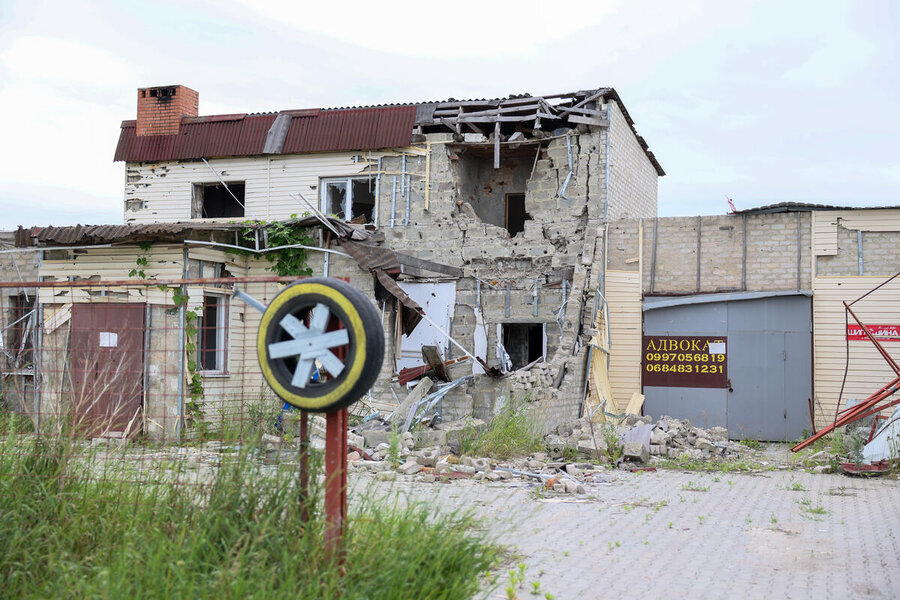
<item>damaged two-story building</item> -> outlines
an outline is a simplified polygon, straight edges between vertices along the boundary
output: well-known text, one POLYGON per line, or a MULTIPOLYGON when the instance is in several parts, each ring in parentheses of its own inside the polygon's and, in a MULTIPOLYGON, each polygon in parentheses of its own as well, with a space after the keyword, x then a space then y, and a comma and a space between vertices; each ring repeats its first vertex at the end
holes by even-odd
POLYGON ((277 403, 263 383, 255 347, 261 314, 232 295, 237 287, 266 304, 286 282, 274 277, 272 259, 291 249, 291 273, 343 278, 362 290, 381 314, 387 357, 371 392, 355 406, 359 414, 383 413, 419 396, 410 390, 421 376, 449 383, 426 396, 427 416, 489 418, 510 402, 525 402, 545 432, 588 411, 595 416, 624 411, 688 418, 699 426, 725 426, 733 439, 789 440, 829 422, 849 396, 867 397, 894 373, 877 348, 845 324, 844 302, 852 302, 863 321, 876 324, 886 343, 898 340, 900 208, 859 208, 788 202, 716 216, 657 218, 657 179, 664 174, 613 88, 604 88, 554 95, 223 115, 198 116, 198 94, 182 85, 139 89, 137 119, 123 122, 114 159, 125 163, 124 225, 44 227, 18 231, 1 291, 0 311, 5 321, 4 398, 34 414, 52 415, 68 407, 109 417, 109 406, 126 406, 115 427, 166 439, 202 422, 226 427, 277 403), (112 377, 128 384, 96 386, 112 377))
MULTIPOLYGON (((313 274, 345 278, 369 295, 383 316, 388 358, 367 402, 370 408, 389 409, 405 396, 409 370, 423 365, 422 346, 435 346, 451 380, 474 375, 443 397, 441 409, 447 419, 473 413, 484 417, 514 397, 529 400, 547 428, 579 415, 585 384, 586 351, 598 315, 603 313, 605 226, 610 219, 655 217, 658 177, 664 174, 612 87, 546 96, 523 95, 497 99, 414 103, 356 108, 287 110, 275 113, 198 116, 198 93, 182 85, 139 89, 137 119, 123 122, 114 160, 125 162, 124 225, 107 228, 48 228, 31 230, 29 242, 60 250, 46 252, 39 271, 43 280, 123 280, 134 271, 135 257, 146 257, 140 274, 149 280, 177 277, 250 276, 265 273, 266 227, 257 224, 256 256, 235 256, 227 246, 248 245, 237 238, 250 221, 283 221, 317 212, 345 225, 339 233, 318 223, 316 249, 308 252, 307 265, 313 274)), ((248 359, 250 333, 225 335, 205 343, 225 345, 202 374, 207 406, 228 405, 226 396, 259 384, 258 368, 248 359)), ((198 286, 221 326, 250 331, 253 317, 218 288, 198 286)), ((179 374, 168 383, 169 399, 156 408, 145 398, 143 412, 183 418, 172 402, 185 402, 179 374)), ((72 300, 41 291, 44 314, 64 309, 72 300)), ((154 323, 145 322, 152 340, 154 323)), ((156 418, 160 430, 172 428, 156 418)))

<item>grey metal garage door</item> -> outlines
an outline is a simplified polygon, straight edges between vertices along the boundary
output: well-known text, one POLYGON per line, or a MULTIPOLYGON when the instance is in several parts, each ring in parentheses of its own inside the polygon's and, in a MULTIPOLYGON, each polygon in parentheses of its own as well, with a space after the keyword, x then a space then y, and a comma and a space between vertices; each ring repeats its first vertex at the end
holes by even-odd
POLYGON ((803 294, 766 296, 751 293, 677 298, 647 298, 644 304, 644 413, 656 417, 664 415, 690 419, 693 424, 704 427, 720 426, 727 427, 730 439, 752 439, 786 441, 797 439, 810 424, 808 404, 812 386, 811 340, 811 299, 803 294), (661 366, 652 362, 660 356, 649 351, 667 345, 676 348, 679 341, 684 348, 703 339, 724 341, 726 373, 711 377, 674 373, 675 368, 693 372, 720 358, 714 354, 672 354, 673 362, 661 367, 674 371, 661 386, 659 374, 651 371, 661 366), (699 383, 708 387, 695 387, 699 383))

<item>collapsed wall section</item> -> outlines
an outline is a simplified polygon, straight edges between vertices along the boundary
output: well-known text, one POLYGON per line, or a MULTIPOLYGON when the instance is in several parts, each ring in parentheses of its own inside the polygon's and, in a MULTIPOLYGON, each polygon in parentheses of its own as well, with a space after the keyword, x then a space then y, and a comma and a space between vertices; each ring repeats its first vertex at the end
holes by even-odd
MULTIPOLYGON (((606 186, 603 159, 606 130, 579 132, 570 129, 568 134, 522 144, 502 143, 499 168, 493 169, 493 143, 459 143, 449 134, 428 134, 425 156, 384 156, 381 161, 377 205, 378 223, 385 236, 385 245, 395 251, 462 269, 462 278, 448 278, 437 273, 411 272, 400 276, 409 285, 433 282, 453 283, 456 295, 447 333, 472 354, 481 349, 489 366, 500 367, 508 355, 516 368, 533 355, 539 342, 544 359, 525 371, 515 371, 503 380, 492 380, 485 375, 449 394, 443 401, 444 419, 474 414, 488 417, 512 398, 529 401, 545 428, 579 415, 584 373, 585 314, 589 318, 600 271, 592 273, 598 237, 601 233, 606 186), (519 208, 526 214, 517 228, 508 217, 519 208)), ((387 324, 388 363, 394 362, 404 341, 393 311, 387 324)), ((373 397, 403 399, 407 391, 383 373, 373 389, 373 397)), ((471 360, 449 368, 452 379, 474 373, 471 360)), ((451 342, 443 346, 445 361, 465 354, 451 342)))

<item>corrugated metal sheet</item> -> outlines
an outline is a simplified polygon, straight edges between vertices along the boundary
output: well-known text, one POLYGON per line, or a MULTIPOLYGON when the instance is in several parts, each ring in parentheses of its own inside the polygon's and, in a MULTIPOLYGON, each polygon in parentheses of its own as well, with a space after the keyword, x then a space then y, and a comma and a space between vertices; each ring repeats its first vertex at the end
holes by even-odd
MULTIPOLYGON (((822 426, 832 421, 837 400, 841 390, 846 362, 846 351, 848 344, 850 352, 847 380, 843 392, 844 401, 849 398, 865 399, 896 376, 870 341, 847 341, 843 301, 853 301, 884 281, 885 277, 852 277, 816 277, 815 282, 815 294, 813 300, 814 342, 814 378, 817 426, 822 426)), ((900 324, 900 279, 896 279, 853 306, 853 310, 866 324, 900 324)), ((885 348, 895 359, 900 358, 900 350, 895 343, 884 343, 885 348)))
POLYGON ((895 205, 889 206, 873 206, 863 207, 843 206, 811 203, 795 202, 783 202, 779 203, 735 211, 733 214, 753 214, 770 213, 793 212, 825 211, 846 210, 852 211, 856 210, 879 209, 895 209, 900 207, 895 205))
POLYGON ((49 244, 72 245, 109 243, 114 241, 135 240, 171 240, 177 238, 183 238, 186 234, 203 231, 237 231, 244 229, 247 225, 228 223, 155 223, 153 224, 127 225, 82 225, 58 227, 40 227, 32 228, 26 238, 49 244))
POLYGON ((122 160, 132 162, 150 162, 181 159, 196 159, 223 156, 261 154, 264 146, 267 133, 277 115, 250 116, 238 115, 226 120, 213 118, 191 119, 183 119, 178 135, 137 136, 136 127, 127 122, 123 123, 114 160, 122 160))
MULTIPOLYGON (((178 135, 137 136, 134 121, 123 121, 114 161, 149 162, 235 156, 249 156, 263 154, 267 134, 278 114, 258 115, 226 115, 183 119, 178 135)), ((416 107, 410 105, 382 108, 322 111, 318 110, 287 111, 293 118, 281 154, 372 149, 405 146, 410 144, 416 107)))
POLYGON ((413 105, 372 109, 359 109, 324 111, 315 117, 293 118, 282 152, 283 154, 349 150, 361 150, 405 146, 410 144, 416 109, 413 105))
MULTIPOLYGON (((200 232, 223 232, 239 231, 255 226, 244 223, 189 222, 133 224, 119 225, 81 225, 57 227, 37 227, 24 231, 17 241, 19 245, 32 245, 29 239, 45 243, 66 245, 99 244, 128 240, 135 241, 149 240, 170 241, 181 241, 190 234, 200 232)), ((365 230, 328 216, 331 226, 339 232, 344 239, 360 241, 369 239, 370 234, 365 230)), ((292 224, 302 227, 318 227, 323 224, 314 216, 290 220, 292 224)))

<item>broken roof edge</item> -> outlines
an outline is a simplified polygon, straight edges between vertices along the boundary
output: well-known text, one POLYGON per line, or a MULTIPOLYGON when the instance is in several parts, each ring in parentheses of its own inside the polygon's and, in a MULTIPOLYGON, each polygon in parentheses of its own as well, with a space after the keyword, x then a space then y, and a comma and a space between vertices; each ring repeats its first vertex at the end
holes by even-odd
MULTIPOLYGON (((432 107, 431 112, 439 107, 446 108, 463 104, 487 106, 495 104, 527 104, 529 100, 542 101, 545 105, 547 99, 568 98, 575 104, 574 98, 579 97, 609 100, 616 102, 638 143, 659 176, 666 176, 665 171, 643 137, 638 134, 634 121, 617 91, 610 86, 548 95, 512 94, 505 97, 485 99, 458 99, 450 98, 446 100, 375 104, 371 105, 322 108, 292 109, 279 111, 182 117, 181 121, 183 125, 231 122, 284 115, 313 118, 328 114, 358 111, 381 111, 394 109, 413 108, 413 120, 409 133, 411 137, 414 128, 424 125, 420 119, 425 107, 432 107)), ((130 156, 122 147, 125 140, 122 132, 113 161, 138 162, 158 162, 170 160, 197 160, 197 157, 156 157, 143 160, 130 156)), ((259 144, 260 151, 251 153, 243 152, 205 155, 206 158, 219 157, 255 157, 282 153, 283 143, 277 152, 265 152, 265 136, 259 144)), ((370 150, 408 146, 411 139, 406 144, 358 147, 322 151, 341 151, 370 150)), ((122 120, 120 129, 136 130, 136 120, 122 120)), ((305 154, 317 152, 316 150, 286 151, 284 154, 305 154)), ((179 134, 172 136, 144 136, 149 139, 166 137, 177 139, 179 134)), ((570 106, 559 105, 557 110, 564 111, 570 106)), ((553 115, 565 121, 569 115, 553 115)), ((555 109, 558 105, 549 105, 555 109)))
MULTIPOLYGON (((290 224, 302 227, 322 227, 326 225, 314 216, 270 222, 248 220, 241 222, 210 222, 186 221, 171 223, 153 223, 139 224, 54 226, 25 228, 20 226, 16 233, 16 246, 22 248, 40 245, 49 248, 56 246, 85 245, 101 245, 113 243, 167 242, 178 243, 196 240, 198 235, 209 234, 235 233, 250 229, 264 229, 274 224, 290 224)), ((327 217, 330 226, 345 239, 364 240, 373 237, 371 233, 335 218, 327 217)))
POLYGON ((829 211, 862 210, 900 209, 900 205, 868 206, 847 206, 796 202, 782 202, 773 204, 734 211, 727 214, 732 215, 747 215, 798 212, 829 211))

